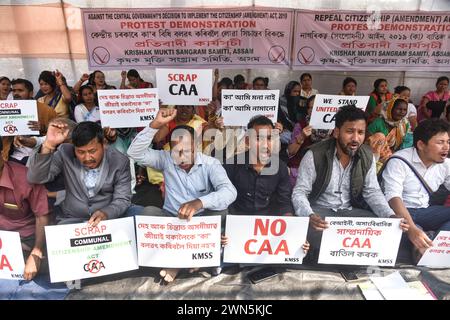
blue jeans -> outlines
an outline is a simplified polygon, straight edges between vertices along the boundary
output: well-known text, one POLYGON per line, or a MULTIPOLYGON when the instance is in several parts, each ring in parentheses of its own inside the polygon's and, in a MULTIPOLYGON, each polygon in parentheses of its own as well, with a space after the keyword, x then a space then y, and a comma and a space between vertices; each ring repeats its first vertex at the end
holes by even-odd
POLYGON ((431 206, 427 208, 417 208, 419 209, 411 208, 407 208, 414 222, 418 225, 423 228, 424 231, 435 231, 439 234, 439 231, 450 231, 450 207, 438 206, 431 206))
POLYGON ((122 217, 133 217, 137 215, 140 215, 144 208, 143 206, 131 204, 125 212, 124 216, 122 217))

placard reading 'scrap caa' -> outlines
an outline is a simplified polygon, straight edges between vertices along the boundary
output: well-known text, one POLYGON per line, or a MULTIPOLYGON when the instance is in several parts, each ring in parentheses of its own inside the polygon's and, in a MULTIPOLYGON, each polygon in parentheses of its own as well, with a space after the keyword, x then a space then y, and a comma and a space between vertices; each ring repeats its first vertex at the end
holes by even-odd
POLYGON ((156 69, 156 76, 157 86, 159 90, 160 99, 164 105, 207 105, 212 99, 212 69, 156 69))

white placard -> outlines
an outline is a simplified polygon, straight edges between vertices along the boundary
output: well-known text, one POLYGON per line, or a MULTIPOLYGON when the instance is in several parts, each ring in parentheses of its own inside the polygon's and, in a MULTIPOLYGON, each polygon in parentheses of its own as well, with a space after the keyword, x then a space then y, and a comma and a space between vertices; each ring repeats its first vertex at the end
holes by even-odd
POLYGON ((156 89, 125 89, 123 90, 98 90, 99 111, 102 127, 119 128, 125 128, 144 127, 149 125, 150 121, 154 120, 159 109, 158 90, 156 89))
POLYGON ((20 234, 17 232, 4 231, 0 231, 0 279, 7 279, 22 280, 25 266, 20 238, 20 234))
POLYGON ((419 266, 436 267, 440 268, 441 267, 450 267, 450 231, 440 231, 433 241, 433 246, 430 248, 428 248, 420 260, 418 264, 419 266))
POLYGON ((400 226, 401 219, 365 218, 356 218, 326 217, 325 220, 329 222, 329 227, 323 231, 318 263, 326 264, 365 265, 394 266, 397 256, 402 233, 400 226))
POLYGON ((138 269, 134 221, 132 217, 101 221, 94 229, 85 223, 53 226, 46 226, 45 229, 51 282, 57 282, 75 280, 96 277, 138 269))
POLYGON ((293 264, 301 264, 305 255, 301 245, 305 244, 309 222, 309 218, 303 217, 263 216, 251 216, 227 215, 226 234, 228 238, 228 243, 225 247, 224 256, 224 262, 241 263, 293 264))
POLYGON ((0 136, 32 135, 39 135, 39 131, 34 131, 29 129, 28 124, 29 121, 38 121, 37 104, 36 100, 0 100, 0 136))
POLYGON ((311 125, 313 129, 325 129, 329 130, 335 128, 335 115, 339 108, 343 106, 350 105, 354 105, 364 111, 366 109, 370 96, 355 96, 333 95, 329 95, 317 94, 314 100, 314 104, 309 125, 311 125))
POLYGON ((257 115, 263 115, 270 119, 275 124, 277 121, 277 115, 279 103, 279 90, 222 90, 222 115, 224 119, 224 126, 239 126, 246 127, 250 119, 257 115))
POLYGON ((164 105, 207 105, 212 99, 212 89, 213 85, 212 74, 212 69, 160 69, 156 68, 156 80, 161 100, 164 105))
POLYGON ((164 217, 136 216, 136 225, 138 244, 139 265, 153 267, 182 268, 209 267, 220 265, 221 216, 216 216, 194 217, 188 222, 184 219, 164 217))

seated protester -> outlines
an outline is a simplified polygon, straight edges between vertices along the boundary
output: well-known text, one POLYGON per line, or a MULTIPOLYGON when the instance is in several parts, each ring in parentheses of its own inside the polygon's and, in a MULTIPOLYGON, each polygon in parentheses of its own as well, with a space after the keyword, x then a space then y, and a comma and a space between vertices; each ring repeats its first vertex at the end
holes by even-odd
MULTIPOLYGON (((171 151, 157 151, 149 148, 154 136, 159 129, 166 125, 176 117, 178 110, 162 108, 158 112, 156 119, 151 122, 149 126, 138 134, 129 148, 128 153, 138 164, 152 167, 163 172, 166 188, 164 203, 163 209, 155 207, 146 207, 142 214, 146 215, 176 217, 189 220, 192 216, 221 215, 223 228, 228 206, 236 200, 236 190, 230 181, 224 169, 218 160, 205 155, 198 151, 194 128, 184 125, 176 127, 171 133, 170 144, 171 151)), ((164 269, 159 273, 165 281, 172 282, 175 278, 180 269, 164 269)))
POLYGON ((342 89, 339 93, 339 95, 345 95, 352 96, 356 95, 357 83, 357 82, 354 78, 350 77, 346 77, 343 81, 342 89))
MULTIPOLYGON (((25 165, 28 157, 33 149, 27 147, 18 145, 14 146, 13 142, 15 138, 11 136, 6 137, 1 137, 3 146, 2 153, 3 160, 17 161, 25 165)), ((49 126, 51 120, 57 117, 55 110, 41 102, 37 101, 37 107, 38 121, 29 121, 28 126, 33 130, 39 131, 40 135, 45 135, 49 126)), ((14 79, 12 82, 12 89, 14 100, 33 100, 33 85, 30 81, 23 79, 14 79)))
POLYGON ((365 111, 368 116, 368 124, 370 124, 377 118, 381 117, 382 111, 386 109, 388 103, 393 97, 392 93, 389 92, 387 80, 380 78, 375 81, 373 87, 374 85, 374 90, 370 94, 368 105, 365 111))
POLYGON ((275 138, 278 134, 273 137, 274 126, 271 120, 266 117, 261 115, 251 119, 247 126, 249 134, 246 139, 250 147, 249 151, 234 157, 233 161, 226 161, 224 167, 229 178, 238 191, 238 195, 236 200, 229 208, 230 214, 253 215, 293 215, 293 208, 291 202, 291 198, 292 188, 289 182, 287 165, 282 161, 279 161, 275 138), (242 159, 245 159, 245 163, 242 163, 242 159))
POLYGON ((255 77, 252 83, 252 89, 255 90, 268 90, 268 86, 269 80, 266 76, 266 78, 262 77, 255 77))
MULTIPOLYGON (((368 125, 368 131, 370 135, 373 135, 380 132, 386 137, 382 146, 378 143, 382 140, 378 140, 377 148, 379 147, 383 149, 386 147, 390 148, 392 153, 398 150, 411 147, 412 145, 412 135, 409 121, 407 117, 407 109, 408 111, 407 101, 399 98, 393 98, 389 103, 386 111, 382 113, 382 118, 376 118, 372 123, 368 125)), ((383 163, 388 159, 380 157, 377 161, 383 163)), ((372 151, 376 153, 374 149, 372 151)))
POLYGON ((121 72, 122 81, 121 82, 120 89, 136 89, 153 88, 153 84, 149 82, 144 81, 141 77, 137 70, 131 68, 128 72, 124 71, 121 72), (125 84, 126 79, 128 79, 128 85, 125 84))
POLYGON ((37 185, 29 184, 26 177, 27 173, 27 167, 16 162, 8 161, 4 162, 0 156, 0 230, 19 232, 25 259, 25 269, 24 276, 25 280, 30 280, 34 278, 41 268, 41 260, 43 259, 45 242, 44 227, 49 224, 50 220, 49 209, 47 199, 47 191, 43 185, 37 185))
POLYGON ((407 117, 410 123, 412 132, 417 125, 417 109, 414 104, 410 101, 411 92, 410 88, 406 86, 398 86, 394 88, 394 94, 393 98, 399 98, 404 100, 408 102, 408 106, 407 117))
POLYGON ((419 122, 426 119, 435 118, 439 118, 444 110, 448 100, 450 100, 449 79, 447 76, 442 76, 437 79, 436 84, 436 90, 427 92, 422 98, 418 110, 418 115, 417 117, 419 122))
POLYGON ((432 241, 425 231, 435 231, 437 236, 438 231, 450 231, 450 208, 439 205, 430 204, 430 194, 436 191, 442 184, 450 191, 450 161, 447 157, 449 152, 449 124, 441 119, 429 119, 421 122, 414 131, 414 147, 397 151, 386 165, 382 173, 386 199, 396 215, 405 218, 411 226, 408 232, 408 236, 416 249, 416 261, 424 251, 432 245, 432 241), (416 174, 410 166, 417 170, 416 174), (404 159, 395 158, 395 156, 400 157, 404 159))
POLYGON ((85 121, 89 121, 96 122, 100 123, 100 114, 98 104, 95 98, 94 91, 92 87, 88 85, 85 85, 80 87, 78 99, 79 104, 75 107, 74 114, 75 121, 78 123, 85 121))
POLYGON ((287 150, 289 159, 288 164, 290 172, 290 181, 292 186, 295 185, 298 173, 298 168, 305 153, 309 146, 313 144, 321 141, 331 136, 333 130, 319 129, 314 129, 309 124, 314 103, 315 94, 307 99, 307 111, 305 119, 301 119, 295 124, 287 150))
POLYGON ((58 224, 80 223, 87 220, 91 226, 96 226, 101 220, 112 219, 127 216, 133 216, 143 208, 131 205, 131 178, 128 158, 113 148, 105 147, 104 134, 99 124, 92 122, 82 122, 76 126, 72 134, 72 144, 62 143, 67 139, 69 130, 66 123, 52 123, 47 133, 46 139, 40 148, 36 149, 30 157, 28 164, 29 168, 27 176, 29 182, 42 184, 52 181, 62 174, 64 178, 66 192, 64 201, 60 205, 55 207, 56 219, 58 224))
POLYGON ((54 109, 58 117, 64 117, 68 118, 70 113, 69 106, 72 100, 72 95, 63 79, 63 76, 57 69, 56 72, 46 71, 41 72, 38 81, 40 86, 40 90, 42 93, 44 95, 37 99, 37 101, 48 105, 54 109))
POLYGON ((313 89, 312 84, 312 75, 309 73, 302 73, 300 77, 300 81, 302 89, 301 88, 300 96, 306 98, 319 94, 319 92, 317 89, 313 89))
MULTIPOLYGON (((395 214, 386 201, 378 183, 373 156, 369 146, 363 144, 365 136, 367 122, 367 117, 364 111, 354 106, 344 106, 335 115, 336 125, 333 133, 333 137, 320 142, 310 147, 300 163, 297 181, 292 194, 292 200, 296 215, 301 216, 309 216, 311 227, 308 232, 308 238, 313 251, 313 258, 317 259, 320 247, 322 231, 329 226, 324 217, 380 217, 384 218, 395 217, 395 214), (363 209, 365 200, 372 211, 363 209)), ((407 228, 403 222, 402 227, 407 228)))

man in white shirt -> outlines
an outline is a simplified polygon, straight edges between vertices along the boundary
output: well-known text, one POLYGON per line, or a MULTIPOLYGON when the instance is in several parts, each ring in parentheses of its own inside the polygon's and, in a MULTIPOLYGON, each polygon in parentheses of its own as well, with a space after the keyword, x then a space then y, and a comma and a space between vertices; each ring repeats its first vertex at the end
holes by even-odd
MULTIPOLYGON (((450 231, 450 207, 429 205, 429 192, 426 187, 405 161, 392 157, 387 164, 382 174, 385 190, 385 196, 396 215, 407 219, 410 225, 408 237, 421 254, 433 243, 424 231, 450 231)), ((394 155, 405 159, 413 167, 426 183, 433 193, 443 184, 450 191, 450 159, 447 158, 449 151, 450 138, 448 133, 450 128, 449 124, 440 119, 422 121, 413 132, 413 147, 398 151, 394 155)))

